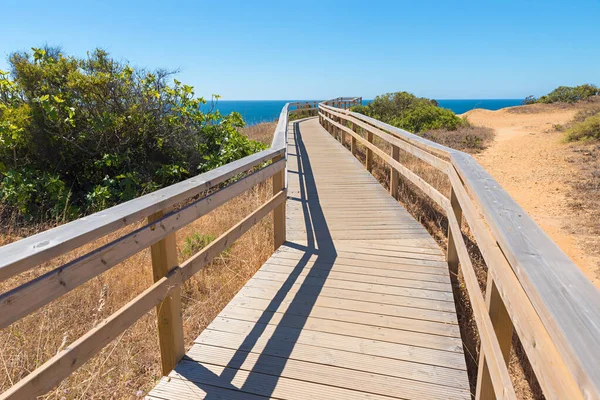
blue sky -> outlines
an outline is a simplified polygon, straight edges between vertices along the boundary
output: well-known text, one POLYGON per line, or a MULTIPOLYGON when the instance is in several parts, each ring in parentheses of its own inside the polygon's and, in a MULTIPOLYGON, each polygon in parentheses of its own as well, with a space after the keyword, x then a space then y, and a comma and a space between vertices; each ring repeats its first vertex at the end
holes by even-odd
POLYGON ((541 95, 559 85, 600 84, 600 1, 526 1, 365 1, 318 2, 286 1, 127 1, 19 1, 4 2, 0 19, 0 69, 7 69, 6 57, 12 52, 46 44, 62 46, 64 53, 82 56, 88 50, 101 46, 115 57, 140 67, 179 69, 178 79, 194 86, 198 95, 220 94, 225 99, 316 99, 356 95, 370 98, 384 92, 407 90, 421 96, 443 99, 462 98, 521 98, 530 94, 541 95))

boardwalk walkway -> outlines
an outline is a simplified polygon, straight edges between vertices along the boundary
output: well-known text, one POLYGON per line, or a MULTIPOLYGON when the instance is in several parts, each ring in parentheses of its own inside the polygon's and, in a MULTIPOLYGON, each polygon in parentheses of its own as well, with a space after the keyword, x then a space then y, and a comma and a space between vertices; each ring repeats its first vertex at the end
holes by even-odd
POLYGON ((447 266, 440 248, 423 227, 404 210, 348 151, 318 124, 315 118, 290 124, 288 173, 287 242, 273 255, 196 340, 193 346, 169 377, 163 378, 151 392, 148 398, 167 399, 371 399, 470 399, 465 362, 447 266))

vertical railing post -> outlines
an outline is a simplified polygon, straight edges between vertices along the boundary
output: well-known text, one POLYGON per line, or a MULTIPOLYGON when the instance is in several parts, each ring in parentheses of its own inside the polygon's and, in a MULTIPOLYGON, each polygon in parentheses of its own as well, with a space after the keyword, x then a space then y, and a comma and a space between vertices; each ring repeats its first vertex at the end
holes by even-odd
MULTIPOLYGON (((390 189, 390 193, 394 198, 398 199, 398 189, 399 173, 395 168, 390 166, 390 183, 389 185, 390 189)), ((399 161, 399 147, 392 145, 391 156, 395 161, 399 161)))
MULTIPOLYGON (((341 137, 340 135, 340 140, 343 146, 345 147, 346 139, 346 132, 342 129, 340 129, 341 137)), ((345 120, 341 117, 340 118, 340 124, 343 124, 341 125, 346 126, 346 124, 345 120)))
MULTIPOLYGON (((493 280, 492 274, 488 270, 494 266, 489 265, 488 268, 486 292, 486 304, 490 317, 506 365, 508 365, 512 343, 513 331, 513 325, 500 294, 493 280)), ((476 400, 484 400, 496 398, 485 354, 482 350, 480 353, 476 392, 476 400)))
MULTIPOLYGON (((184 347, 183 326, 181 304, 181 296, 180 287, 172 290, 169 296, 157 306, 157 317, 160 349, 161 355, 162 373, 165 377, 172 371, 184 355, 185 350, 184 347)), ((151 254, 154 282, 156 282, 165 276, 174 268, 178 266, 176 242, 176 234, 173 232, 163 239, 151 246, 151 254)), ((148 223, 151 224, 159 220, 170 211, 170 209, 157 212, 148 217, 148 223)), ((165 229, 159 221, 154 229, 165 229)))
MULTIPOLYGON (((450 272, 453 278, 458 278, 458 266, 459 262, 457 250, 456 248, 454 234, 448 225, 448 237, 447 260, 450 272)), ((448 212, 452 211, 454 214, 458 223, 459 227, 461 226, 462 216, 462 209, 458 200, 455 193, 454 189, 451 189, 451 193, 450 198, 451 208, 448 212)), ((460 235, 460 232, 455 233, 460 235)))
MULTIPOLYGON (((286 241, 286 199, 281 204, 276 207, 273 212, 274 230, 274 250, 276 250, 286 241)), ((286 170, 285 168, 273 175, 272 181, 273 191, 273 196, 277 195, 282 190, 285 188, 285 176, 286 170)), ((285 155, 281 155, 273 159, 274 163, 286 157, 285 155)))
MULTIPOLYGON (((356 139, 353 135, 351 138, 351 151, 352 155, 356 155, 357 143, 356 139)), ((357 133, 357 129, 355 123, 352 123, 352 128, 353 132, 357 133)))
MULTIPOLYGON (((373 163, 373 153, 371 149, 367 148, 366 153, 366 162, 365 160, 366 169, 370 172, 372 171, 373 163)), ((367 131, 367 140, 369 143, 373 143, 373 133, 369 131, 367 131)))

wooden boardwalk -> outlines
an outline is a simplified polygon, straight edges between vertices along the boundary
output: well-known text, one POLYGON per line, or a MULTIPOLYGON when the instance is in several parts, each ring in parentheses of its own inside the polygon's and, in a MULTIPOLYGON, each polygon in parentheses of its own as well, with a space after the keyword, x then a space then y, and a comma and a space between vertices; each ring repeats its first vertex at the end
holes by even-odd
POLYGON ((469 399, 470 395, 462 344, 456 316, 447 264, 441 250, 425 229, 402 208, 356 159, 313 119, 290 124, 288 155, 287 241, 261 268, 211 324, 201 333, 190 350, 172 373, 161 380, 147 397, 159 399, 391 399, 469 399))

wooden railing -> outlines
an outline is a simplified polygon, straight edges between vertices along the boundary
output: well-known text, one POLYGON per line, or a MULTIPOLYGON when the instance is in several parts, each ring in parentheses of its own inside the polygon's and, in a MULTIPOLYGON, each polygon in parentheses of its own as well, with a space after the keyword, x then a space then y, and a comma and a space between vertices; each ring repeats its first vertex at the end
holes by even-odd
POLYGON ((145 225, 93 251, 0 295, 0 328, 4 328, 146 248, 151 247, 152 264, 155 283, 101 323, 68 346, 1 395, 0 399, 29 399, 45 393, 69 375, 140 318, 156 306, 163 375, 167 375, 184 355, 183 326, 181 316, 180 286, 253 226, 272 211, 274 216, 274 239, 275 249, 285 241, 285 206, 287 191, 285 178, 288 114, 287 103, 281 112, 270 148, 195 177, 111 208, 13 243, 0 248, 0 280, 6 280, 101 237, 147 217, 145 225), (196 254, 178 266, 175 239, 176 231, 272 176, 273 195, 268 201, 196 254), (206 193, 211 188, 213 193, 192 201, 188 199, 206 193), (174 206, 187 200, 186 205, 176 210, 174 206), (244 178, 230 182, 245 172, 244 178))
POLYGON ((600 399, 600 293, 578 268, 476 161, 470 155, 443 146, 361 114, 330 106, 331 101, 319 104, 319 122, 346 146, 346 135, 350 136, 350 151, 355 155, 358 143, 366 149, 366 168, 372 170, 374 154, 380 157, 390 168, 390 190, 393 195, 397 195, 399 174, 413 184, 437 205, 447 216, 449 225, 447 259, 450 270, 456 275, 460 266, 471 304, 481 343, 476 392, 476 399, 516 399, 507 367, 511 348, 513 332, 517 334, 545 396, 550 399, 600 399), (399 161, 400 150, 406 152, 445 174, 452 186, 449 199, 399 161), (461 230, 464 218, 488 266, 486 297, 482 294, 461 230), (374 142, 374 136, 390 147, 389 154, 374 142))
POLYGON ((318 112, 318 105, 321 103, 330 105, 339 108, 348 109, 353 106, 362 104, 362 97, 339 97, 339 98, 328 100, 322 102, 318 101, 310 101, 289 103, 289 112, 293 114, 298 118, 313 116, 316 116, 318 112))

